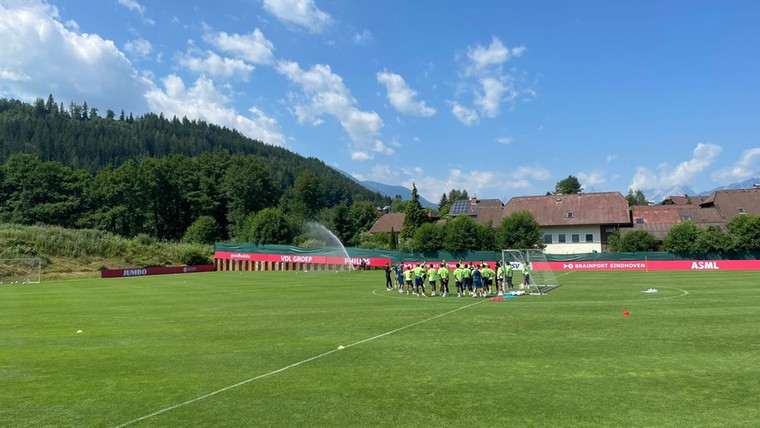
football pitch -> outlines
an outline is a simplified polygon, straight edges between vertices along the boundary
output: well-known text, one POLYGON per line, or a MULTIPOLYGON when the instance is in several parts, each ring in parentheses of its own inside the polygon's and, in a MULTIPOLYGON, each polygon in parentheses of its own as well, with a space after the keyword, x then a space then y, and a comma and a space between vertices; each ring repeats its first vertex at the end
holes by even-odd
POLYGON ((0 286, 0 420, 5 427, 84 426, 111 427, 197 426, 212 427, 235 426, 533 426, 666 427, 757 426, 760 416, 760 274, 744 271, 642 272, 557 272, 561 287, 544 296, 524 296, 500 302, 466 297, 421 298, 385 291, 382 271, 353 272, 222 272, 112 279, 89 279, 0 286), (641 293, 653 287, 658 293, 641 293))

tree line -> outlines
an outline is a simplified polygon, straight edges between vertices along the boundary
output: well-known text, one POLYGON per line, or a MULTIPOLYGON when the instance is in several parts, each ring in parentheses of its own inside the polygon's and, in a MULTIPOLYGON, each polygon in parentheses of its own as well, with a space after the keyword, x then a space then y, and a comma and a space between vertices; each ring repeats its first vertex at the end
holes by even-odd
POLYGON ((654 235, 645 230, 633 230, 623 234, 618 230, 609 237, 609 251, 617 252, 664 251, 673 253, 704 254, 713 252, 728 253, 735 253, 747 251, 760 251, 760 215, 740 215, 735 217, 727 223, 724 228, 714 225, 701 227, 690 221, 684 221, 673 226, 668 232, 662 241, 657 240, 654 235))
POLYGON ((375 202, 350 194, 327 190, 330 183, 309 170, 301 171, 290 186, 283 188, 276 180, 270 164, 255 155, 231 154, 221 149, 192 157, 178 155, 130 160, 117 167, 106 167, 94 174, 53 161, 44 162, 29 154, 14 154, 0 166, 0 222, 30 225, 38 224, 55 225, 70 228, 92 228, 130 237, 142 234, 162 240, 212 243, 218 240, 242 240, 251 242, 289 244, 298 241, 304 223, 308 221, 323 221, 331 224, 335 218, 355 220, 342 228, 343 239, 351 240, 358 232, 369 229, 378 215, 375 202), (330 194, 337 194, 341 200, 330 199, 330 194), (352 215, 335 214, 347 209, 352 215))

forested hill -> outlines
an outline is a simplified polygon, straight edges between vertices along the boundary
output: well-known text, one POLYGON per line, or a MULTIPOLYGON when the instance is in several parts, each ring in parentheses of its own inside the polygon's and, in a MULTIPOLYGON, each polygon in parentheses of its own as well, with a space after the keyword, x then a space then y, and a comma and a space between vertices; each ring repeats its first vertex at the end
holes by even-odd
POLYGON ((70 104, 67 108, 57 103, 51 95, 47 100, 39 99, 32 105, 16 100, 0 99, 0 163, 4 163, 14 153, 34 154, 40 161, 56 161, 75 169, 82 169, 94 174, 106 166, 117 167, 129 160, 138 160, 142 158, 159 158, 177 154, 192 157, 222 149, 232 154, 237 153, 254 155, 265 159, 270 166, 277 182, 284 187, 291 186, 299 172, 305 169, 311 170, 336 194, 328 198, 334 200, 358 198, 382 203, 388 202, 381 194, 372 191, 345 177, 316 158, 307 158, 280 147, 268 145, 244 136, 235 130, 198 120, 167 118, 151 113, 136 118, 122 112, 118 115, 109 109, 103 116, 97 109, 88 109, 86 102, 82 105, 70 104))
POLYGON ((186 227, 201 215, 213 215, 223 229, 222 237, 240 224, 245 215, 267 208, 280 208, 284 213, 319 216, 321 210, 361 202, 378 206, 390 205, 390 199, 364 187, 315 158, 307 158, 283 148, 269 145, 246 137, 237 131, 198 120, 168 118, 151 113, 138 117, 109 110, 105 112, 72 103, 68 107, 56 102, 52 95, 46 100, 40 99, 32 104, 10 99, 0 99, 0 219, 29 225, 39 223, 101 228, 121 234, 147 233, 162 238, 180 238, 186 227), (153 206, 143 207, 136 213, 123 202, 156 187, 153 206), (250 196, 235 196, 236 186, 249 187, 250 196), (139 217, 127 227, 116 226, 135 214, 139 217), (142 182, 124 182, 136 174, 142 182), (102 203, 122 205, 114 210, 102 203), (129 195, 123 188, 140 189, 129 195), (178 189, 182 192, 173 200, 173 192, 178 189), (176 225, 169 224, 174 217, 176 225))

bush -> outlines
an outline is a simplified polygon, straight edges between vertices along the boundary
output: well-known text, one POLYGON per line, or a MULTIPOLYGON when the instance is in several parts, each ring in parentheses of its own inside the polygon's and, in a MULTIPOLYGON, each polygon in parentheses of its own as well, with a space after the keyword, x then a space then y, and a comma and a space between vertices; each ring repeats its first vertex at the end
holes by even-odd
POLYGON ((204 252, 202 249, 196 247, 192 247, 184 250, 180 255, 180 260, 182 263, 190 266, 211 264, 212 263, 210 259, 204 252))
POLYGON ((189 226, 184 235, 183 240, 184 242, 201 244, 212 244, 217 241, 218 241, 221 236, 221 229, 217 221, 212 216, 200 216, 189 226))
POLYGON ((668 232, 662 244, 662 250, 675 253, 696 253, 705 252, 696 247, 701 231, 696 224, 690 221, 684 221, 673 226, 668 232))
POLYGON ((153 237, 149 235, 144 233, 139 233, 134 239, 134 241, 142 245, 151 245, 155 243, 157 241, 153 237))
POLYGON ((643 230, 631 230, 618 240, 609 239, 610 245, 610 250, 622 252, 640 252, 655 251, 657 248, 657 240, 650 232, 643 230))

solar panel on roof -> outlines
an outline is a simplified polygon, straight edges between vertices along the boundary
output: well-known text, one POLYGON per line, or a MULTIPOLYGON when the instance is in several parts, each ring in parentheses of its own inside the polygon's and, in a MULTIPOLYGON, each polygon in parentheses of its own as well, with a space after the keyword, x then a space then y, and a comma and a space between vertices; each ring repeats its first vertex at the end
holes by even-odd
POLYGON ((469 210, 470 200, 459 200, 454 202, 451 208, 450 213, 452 215, 458 215, 467 214, 469 210))

